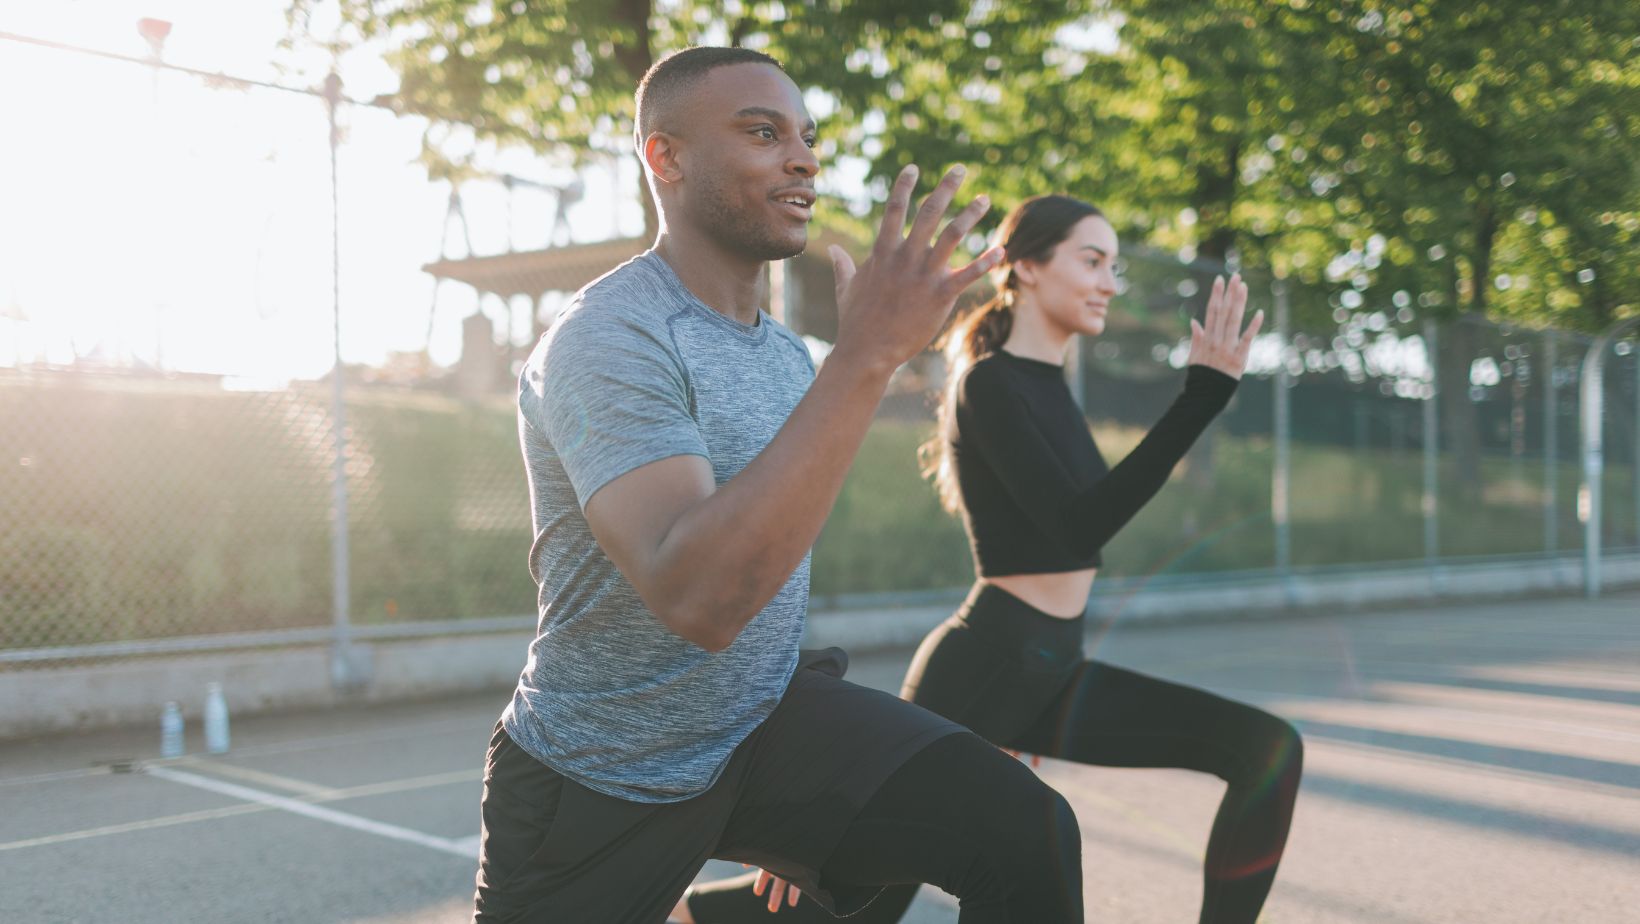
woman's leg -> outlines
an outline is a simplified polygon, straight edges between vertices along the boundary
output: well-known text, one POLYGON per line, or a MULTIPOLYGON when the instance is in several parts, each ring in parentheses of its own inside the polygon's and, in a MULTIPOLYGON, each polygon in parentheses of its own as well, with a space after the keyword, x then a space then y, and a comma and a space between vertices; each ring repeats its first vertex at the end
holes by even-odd
POLYGON ((1216 775, 1229 784, 1212 828, 1206 856, 1202 924, 1254 924, 1271 885, 1286 841, 1302 768, 1302 741, 1288 722, 1261 710, 1198 689, 1165 681, 1096 661, 1086 661, 1040 721, 1006 745, 1028 752, 1100 766, 1185 768, 1216 775))

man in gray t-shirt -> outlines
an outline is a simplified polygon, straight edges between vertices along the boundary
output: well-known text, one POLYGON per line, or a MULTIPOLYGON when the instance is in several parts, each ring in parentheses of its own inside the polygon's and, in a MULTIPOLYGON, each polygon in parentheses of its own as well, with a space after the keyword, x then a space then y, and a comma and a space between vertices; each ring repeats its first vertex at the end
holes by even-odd
POLYGON ((959 292, 996 263, 998 248, 955 271, 949 261, 988 205, 981 196, 940 229, 962 173, 948 172, 903 234, 917 171, 908 167, 895 182, 871 257, 859 266, 832 247, 838 282, 839 340, 817 374, 801 341, 765 313, 767 262, 802 252, 815 199, 814 127, 798 89, 771 58, 745 49, 692 48, 657 62, 638 89, 637 142, 664 226, 652 249, 583 289, 536 348, 520 377, 519 428, 530 487, 535 538, 528 561, 539 586, 539 628, 513 699, 494 732, 486 761, 475 921, 660 922, 710 856, 756 864, 792 883, 829 911, 858 911, 886 882, 934 882, 963 899, 963 920, 1080 921, 1079 835, 1067 804, 1022 766, 966 730, 892 696, 845 682, 842 652, 799 653, 808 589, 808 555, 894 370, 933 339, 959 292))
POLYGON ((713 653, 674 633, 650 612, 631 584, 600 550, 581 509, 605 484, 650 463, 676 456, 696 457, 710 465, 714 486, 722 487, 764 449, 803 397, 814 370, 802 340, 764 313, 750 326, 716 312, 694 297, 660 256, 651 250, 581 291, 533 353, 521 376, 519 425, 531 486, 536 537, 529 563, 540 590, 541 627, 503 726, 520 746, 567 777, 602 793, 634 801, 671 802, 697 794, 715 781, 734 748, 775 708, 795 665, 808 593, 808 555, 726 649, 713 653))

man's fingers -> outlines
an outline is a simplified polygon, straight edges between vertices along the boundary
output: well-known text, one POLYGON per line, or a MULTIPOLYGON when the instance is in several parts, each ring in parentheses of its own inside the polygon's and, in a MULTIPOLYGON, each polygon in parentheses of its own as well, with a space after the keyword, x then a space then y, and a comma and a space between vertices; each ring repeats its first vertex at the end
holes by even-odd
POLYGON ((946 287, 951 294, 959 293, 1000 263, 1004 254, 1004 248, 999 245, 993 246, 967 265, 955 271, 947 278, 946 287))
POLYGON ((839 246, 834 244, 828 247, 828 255, 831 260, 834 270, 835 292, 839 303, 857 271, 856 267, 851 257, 839 246))
POLYGON ((913 164, 902 169, 891 189, 880 228, 872 250, 874 254, 884 254, 900 243, 911 196, 919 169, 913 164))
POLYGON ((796 907, 801 895, 800 889, 793 884, 789 889, 787 897, 789 907, 796 907))
POLYGON ((766 870, 760 869, 756 878, 753 889, 755 895, 761 896, 768 885, 774 877, 766 870))
POLYGON ((980 195, 971 202, 948 224, 935 243, 931 255, 933 265, 942 267, 948 264, 956 248, 989 209, 990 201, 986 195, 980 195))
POLYGON ((770 891, 768 902, 768 910, 772 913, 778 911, 787 885, 784 880, 775 878, 773 887, 770 891))
POLYGON ((932 238, 940 220, 944 215, 965 177, 966 168, 959 164, 948 171, 921 205, 906 240, 912 246, 925 246, 932 238))

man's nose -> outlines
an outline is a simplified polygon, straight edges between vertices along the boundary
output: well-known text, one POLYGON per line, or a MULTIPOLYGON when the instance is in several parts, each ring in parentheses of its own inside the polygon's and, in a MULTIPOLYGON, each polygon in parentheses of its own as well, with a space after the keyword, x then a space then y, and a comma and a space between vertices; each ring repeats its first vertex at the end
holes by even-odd
POLYGON ((788 172, 811 179, 819 173, 820 165, 814 150, 802 141, 796 141, 796 148, 788 158, 786 168, 788 172))

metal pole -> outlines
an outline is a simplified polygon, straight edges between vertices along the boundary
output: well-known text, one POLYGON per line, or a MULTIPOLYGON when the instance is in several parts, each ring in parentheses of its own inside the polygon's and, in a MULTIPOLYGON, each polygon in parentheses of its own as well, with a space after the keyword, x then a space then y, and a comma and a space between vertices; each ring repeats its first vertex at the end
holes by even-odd
POLYGON ((341 79, 333 71, 325 78, 324 91, 329 121, 330 180, 332 207, 333 355, 332 379, 333 465, 332 531, 333 549, 333 636, 331 666, 333 687, 343 690, 356 689, 365 685, 368 677, 353 643, 350 618, 349 527, 344 371, 341 340, 338 146, 339 140, 337 113, 341 96, 341 79))
POLYGON ((1546 555, 1551 555, 1558 549, 1558 486, 1557 482, 1558 430, 1556 383, 1557 343, 1553 331, 1545 331, 1541 369, 1544 392, 1544 536, 1543 545, 1546 555))
POLYGON ((1425 321, 1424 338, 1431 388, 1423 410, 1423 435, 1424 441, 1422 510, 1424 525, 1424 547, 1426 563, 1433 578, 1439 554, 1438 539, 1438 413, 1437 408, 1441 385, 1438 370, 1438 339, 1434 321, 1425 321))
POLYGON ((1584 582, 1586 597, 1595 598, 1601 594, 1601 521, 1603 465, 1603 368, 1607 349, 1626 329, 1640 324, 1640 316, 1616 323, 1597 338, 1585 354, 1582 374, 1580 412, 1583 454, 1583 482, 1579 495, 1579 515, 1584 525, 1584 582))
POLYGON ((1603 473, 1603 452, 1601 426, 1603 414, 1603 369, 1606 338, 1597 339, 1586 354, 1582 368, 1580 415, 1583 456, 1583 480, 1578 499, 1579 519, 1584 523, 1584 586, 1586 597, 1599 597, 1601 582, 1600 568, 1601 542, 1601 484, 1603 473))
POLYGON ((1635 398, 1634 405, 1635 415, 1634 444, 1631 455, 1632 496, 1635 517, 1634 524, 1635 546, 1640 550, 1640 340, 1637 340, 1630 354, 1635 371, 1635 398))
POLYGON ((1291 576, 1290 499, 1290 461, 1291 421, 1290 396, 1292 377, 1286 361, 1291 338, 1288 293, 1284 283, 1278 279, 1272 287, 1275 328, 1278 340, 1278 362, 1272 401, 1274 457, 1272 471, 1271 515, 1274 527, 1275 567, 1278 574, 1285 582, 1291 576))
MULTIPOLYGON (((150 152, 157 162, 160 157, 159 135, 160 129, 160 76, 164 66, 163 55, 165 43, 173 25, 168 21, 151 18, 140 18, 137 24, 138 31, 149 46, 151 71, 150 152)), ((156 251, 151 249, 144 259, 147 294, 152 301, 154 324, 154 369, 163 371, 165 367, 166 314, 165 305, 157 293, 158 283, 155 268, 161 262, 156 251)), ((148 204, 152 215, 161 213, 163 183, 155 183, 148 204)), ((74 358, 80 358, 76 349, 74 358)), ((153 248, 151 241, 147 246, 153 248)))

